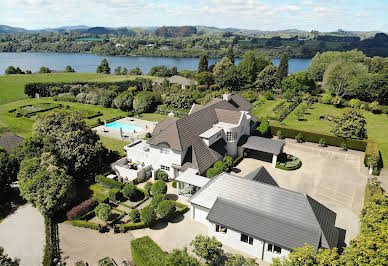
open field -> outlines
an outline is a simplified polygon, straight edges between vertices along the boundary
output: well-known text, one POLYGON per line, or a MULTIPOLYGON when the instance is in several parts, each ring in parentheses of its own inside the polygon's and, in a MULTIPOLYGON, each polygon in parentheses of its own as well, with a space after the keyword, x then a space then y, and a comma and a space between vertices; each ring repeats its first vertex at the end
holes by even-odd
MULTIPOLYGON (((63 82, 86 81, 103 82, 116 81, 120 81, 133 79, 140 76, 114 75, 91 73, 52 73, 50 74, 19 75, 12 75, 0 76, 0 105, 11 102, 26 98, 27 97, 24 93, 24 85, 28 83, 35 82, 63 82)), ((156 78, 154 77, 146 77, 149 78, 156 78)))
MULTIPOLYGON (((295 111, 291 112, 283 121, 284 125, 294 128, 298 128, 304 130, 311 130, 329 134, 332 127, 332 122, 318 118, 322 115, 329 115, 335 118, 341 116, 349 108, 337 108, 333 106, 319 103, 314 103, 311 108, 306 111, 303 121, 298 121, 295 115, 295 111)), ((373 140, 379 145, 384 165, 384 167, 388 167, 388 116, 385 114, 376 114, 366 111, 362 111, 367 121, 367 129, 368 139, 373 140)))

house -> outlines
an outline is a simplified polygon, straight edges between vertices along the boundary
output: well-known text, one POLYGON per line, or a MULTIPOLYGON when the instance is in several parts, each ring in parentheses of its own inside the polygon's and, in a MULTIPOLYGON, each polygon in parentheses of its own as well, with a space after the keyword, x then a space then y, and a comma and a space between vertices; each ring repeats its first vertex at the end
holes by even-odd
POLYGON ((7 133, 5 134, 0 136, 0 147, 2 147, 9 153, 15 150, 18 145, 25 139, 13 133, 7 133))
MULTIPOLYGON (((189 87, 190 86, 197 85, 197 82, 193 80, 177 75, 174 75, 165 79, 170 83, 168 84, 175 84, 180 85, 182 89, 185 89, 189 87)), ((163 79, 159 79, 154 83, 158 84, 162 84, 163 80, 164 82, 164 77, 163 79)))
MULTIPOLYGON (((255 149, 266 154, 276 163, 277 154, 282 153, 284 142, 249 135, 259 119, 252 115, 253 105, 239 95, 232 95, 226 92, 221 99, 214 99, 205 105, 193 105, 188 116, 180 119, 168 117, 157 125, 152 134, 152 138, 147 141, 142 140, 125 146, 126 158, 122 159, 127 162, 132 162, 142 167, 150 166, 154 171, 160 169, 166 171, 170 178, 174 179, 190 168, 195 170, 199 176, 204 175, 209 168, 216 162, 222 160, 224 156, 228 155, 234 158, 255 149)), ((130 181, 136 178, 136 171, 129 169, 125 173, 114 165, 113 166, 118 176, 122 176, 124 180, 130 181)))
POLYGON ((229 246, 265 261, 271 262, 273 258, 287 256, 294 248, 303 247, 306 243, 316 248, 330 248, 337 247, 338 239, 338 231, 335 226, 336 214, 306 194, 280 188, 265 168, 261 167, 244 177, 240 177, 225 173, 219 175, 213 178, 194 195, 190 198, 192 219, 208 226, 208 235, 214 237, 225 245, 229 246))

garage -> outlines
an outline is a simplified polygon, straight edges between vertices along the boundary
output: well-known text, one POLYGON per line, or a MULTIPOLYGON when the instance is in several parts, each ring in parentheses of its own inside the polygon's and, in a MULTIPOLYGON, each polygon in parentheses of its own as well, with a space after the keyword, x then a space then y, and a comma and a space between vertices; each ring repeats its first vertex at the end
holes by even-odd
POLYGON ((273 154, 261 151, 249 149, 245 149, 248 158, 252 158, 263 161, 267 162, 272 163, 273 158, 273 154))
POLYGON ((192 205, 192 216, 193 220, 194 220, 203 224, 208 224, 208 220, 206 218, 208 214, 209 210, 203 207, 196 205, 192 205))

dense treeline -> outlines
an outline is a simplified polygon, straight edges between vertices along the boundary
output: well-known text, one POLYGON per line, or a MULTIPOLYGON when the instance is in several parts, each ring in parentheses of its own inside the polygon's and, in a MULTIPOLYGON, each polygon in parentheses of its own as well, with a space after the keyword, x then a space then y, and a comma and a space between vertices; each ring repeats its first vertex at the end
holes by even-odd
POLYGON ((104 55, 143 56, 174 57, 198 57, 204 53, 211 57, 222 57, 226 55, 229 46, 233 44, 236 57, 242 57, 246 50, 253 50, 255 54, 270 57, 279 57, 284 53, 293 58, 311 58, 318 52, 333 51, 346 51, 354 49, 359 49, 369 56, 388 56, 388 35, 381 33, 377 34, 374 38, 359 40, 359 37, 343 36, 319 35, 314 37, 296 36, 289 38, 282 38, 278 36, 267 38, 244 34, 230 33, 205 34, 204 32, 197 32, 196 27, 186 26, 184 27, 162 27, 152 32, 145 31, 139 32, 119 30, 111 31, 103 31, 102 29, 94 28, 87 31, 70 31, 58 33, 34 33, 0 34, 0 52, 24 52, 31 51, 81 53, 90 53, 104 55))

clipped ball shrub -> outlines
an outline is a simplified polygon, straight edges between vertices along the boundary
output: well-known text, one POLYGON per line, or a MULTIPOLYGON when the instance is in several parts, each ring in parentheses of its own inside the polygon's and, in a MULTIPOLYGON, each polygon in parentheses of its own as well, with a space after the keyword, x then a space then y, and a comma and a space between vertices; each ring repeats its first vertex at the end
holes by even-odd
POLYGON ((166 194, 167 190, 167 186, 165 182, 161 180, 158 180, 152 184, 151 188, 151 192, 153 196, 155 196, 159 194, 166 194))
POLYGON ((349 102, 349 106, 353 108, 360 108, 361 104, 361 101, 358 99, 351 99, 349 102))
POLYGON ((128 199, 130 199, 134 197, 136 192, 136 186, 132 184, 129 184, 125 185, 122 191, 124 197, 128 199))
POLYGON ((113 202, 115 202, 119 200, 120 196, 120 190, 118 188, 114 188, 110 190, 109 191, 109 200, 113 202))
POLYGON ((140 214, 139 210, 135 209, 133 209, 129 214, 129 219, 132 223, 136 223, 140 222, 140 214))
POLYGON ((176 210, 176 205, 172 202, 168 200, 162 200, 157 206, 157 212, 160 216, 161 218, 166 219, 167 219, 172 216, 172 215, 176 210))
POLYGON ((173 188, 177 188, 177 182, 175 180, 172 182, 172 186, 173 188))
POLYGON ((143 208, 140 214, 140 216, 141 222, 142 222, 147 226, 149 226, 153 224, 156 220, 156 213, 153 207, 151 206, 147 206, 143 208))
POLYGON ((94 210, 97 217, 103 221, 108 221, 110 219, 111 215, 111 213, 112 209, 110 205, 104 203, 100 203, 94 210))
POLYGON ((159 194, 155 196, 154 196, 151 201, 150 206, 154 207, 152 208, 157 208, 158 204, 163 201, 167 199, 165 195, 163 194, 159 194))
POLYGON ((147 194, 148 195, 145 195, 149 197, 151 193, 152 182, 147 182, 144 187, 144 189, 147 194))
POLYGON ((166 182, 167 180, 168 182, 168 173, 163 170, 159 170, 157 174, 157 180, 162 180, 166 182))

